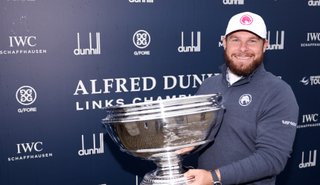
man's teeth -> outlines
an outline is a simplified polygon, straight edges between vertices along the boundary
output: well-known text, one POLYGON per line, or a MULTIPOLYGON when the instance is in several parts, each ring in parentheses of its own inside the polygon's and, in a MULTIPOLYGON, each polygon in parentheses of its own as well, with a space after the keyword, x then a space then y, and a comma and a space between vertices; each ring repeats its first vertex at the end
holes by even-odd
POLYGON ((236 58, 241 59, 248 59, 252 57, 245 57, 235 56, 236 58))

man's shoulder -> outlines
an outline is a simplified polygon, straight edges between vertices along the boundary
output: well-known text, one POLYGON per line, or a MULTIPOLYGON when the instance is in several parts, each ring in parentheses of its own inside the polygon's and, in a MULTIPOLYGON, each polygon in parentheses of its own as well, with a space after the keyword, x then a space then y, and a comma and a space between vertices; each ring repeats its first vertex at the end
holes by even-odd
POLYGON ((202 82, 201 86, 205 86, 209 85, 209 87, 211 83, 211 85, 215 84, 219 84, 222 83, 223 78, 222 74, 217 74, 219 75, 215 75, 210 77, 206 79, 202 82))
POLYGON ((223 82, 223 78, 221 74, 213 76, 212 76, 204 80, 201 85, 197 93, 198 94, 202 94, 215 93, 220 92, 224 85, 223 82))
POLYGON ((266 93, 267 91, 269 95, 273 97, 290 98, 295 95, 294 94, 293 91, 291 87, 288 83, 283 80, 281 76, 276 76, 270 72, 267 72, 263 74, 264 75, 255 82, 259 83, 255 85, 257 85, 260 87, 264 87, 260 89, 260 92, 263 88, 266 93))
POLYGON ((265 84, 271 86, 286 87, 290 87, 288 83, 283 80, 281 76, 277 76, 273 74, 270 72, 266 72, 264 76, 261 81, 265 83, 267 83, 265 84))
POLYGON ((208 78, 207 78, 202 82, 211 81, 217 80, 222 78, 222 74, 220 73, 221 74, 217 74, 208 78))

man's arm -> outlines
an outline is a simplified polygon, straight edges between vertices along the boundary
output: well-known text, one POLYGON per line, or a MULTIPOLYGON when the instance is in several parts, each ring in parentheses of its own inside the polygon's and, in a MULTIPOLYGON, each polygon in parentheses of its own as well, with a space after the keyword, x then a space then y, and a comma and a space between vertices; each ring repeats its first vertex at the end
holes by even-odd
MULTIPOLYGON (((282 88, 275 88, 273 92, 269 92, 273 94, 273 95, 269 97, 268 105, 261 114, 257 121, 257 125, 255 145, 256 150, 252 155, 228 165, 220 167, 219 168, 222 177, 220 177, 222 184, 237 184, 254 181, 261 180, 265 178, 269 178, 278 174, 283 170, 292 151, 292 147, 295 136, 296 128, 296 124, 298 120, 298 106, 292 91, 288 85, 285 90, 282 88)), ((201 173, 204 175, 208 173, 201 173)))
POLYGON ((277 175, 283 170, 291 153, 296 131, 296 127, 298 119, 299 111, 295 97, 290 87, 288 85, 287 88, 276 88, 272 93, 268 100, 268 104, 263 111, 257 121, 257 127, 255 145, 256 151, 251 155, 243 159, 228 165, 219 168, 222 182, 226 184, 237 184, 259 180, 277 175))

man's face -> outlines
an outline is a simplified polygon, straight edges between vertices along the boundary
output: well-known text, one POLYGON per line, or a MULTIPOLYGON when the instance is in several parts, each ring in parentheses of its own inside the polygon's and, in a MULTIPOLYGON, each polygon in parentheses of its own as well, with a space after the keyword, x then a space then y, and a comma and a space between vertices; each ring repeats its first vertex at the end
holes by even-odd
POLYGON ((225 52, 225 57, 226 63, 229 68, 230 72, 239 76, 246 76, 252 73, 262 62, 263 58, 263 54, 265 51, 269 41, 263 39, 252 33, 247 31, 237 31, 228 35, 226 40, 224 37, 223 41, 225 52))

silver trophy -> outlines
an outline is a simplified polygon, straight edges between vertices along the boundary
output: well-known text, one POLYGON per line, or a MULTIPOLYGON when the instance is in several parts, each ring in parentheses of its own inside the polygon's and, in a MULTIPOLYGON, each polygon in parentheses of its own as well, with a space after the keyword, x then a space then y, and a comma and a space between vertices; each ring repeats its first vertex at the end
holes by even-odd
POLYGON ((215 133, 209 134, 214 130, 216 133, 220 125, 224 107, 220 103, 222 98, 220 94, 212 94, 208 95, 204 95, 181 98, 124 105, 103 108, 108 112, 107 117, 101 121, 105 126, 109 135, 122 151, 144 159, 154 161, 158 168, 146 174, 142 180, 141 185, 163 185, 167 184, 174 185, 184 185, 194 180, 185 178, 183 174, 188 170, 182 166, 182 159, 200 146, 213 140, 215 133))

